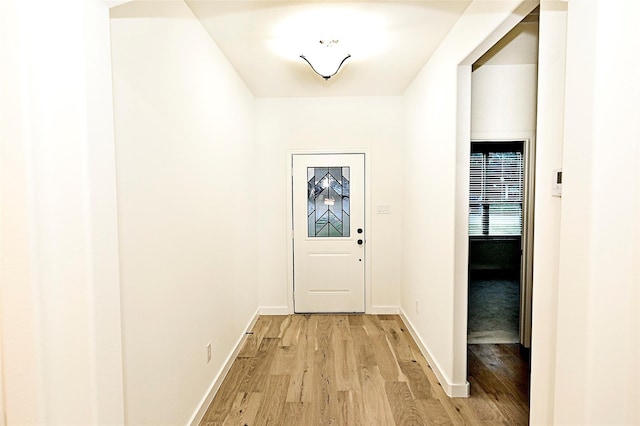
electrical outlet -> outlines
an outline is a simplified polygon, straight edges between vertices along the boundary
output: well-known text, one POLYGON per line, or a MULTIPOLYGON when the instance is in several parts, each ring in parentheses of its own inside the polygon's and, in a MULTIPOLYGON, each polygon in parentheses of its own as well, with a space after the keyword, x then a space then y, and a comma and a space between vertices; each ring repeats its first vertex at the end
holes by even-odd
POLYGON ((211 359, 211 342, 208 342, 207 346, 206 344, 207 356, 207 363, 209 363, 211 359))
POLYGON ((415 301, 415 310, 418 315, 419 312, 419 301, 417 298, 415 301))

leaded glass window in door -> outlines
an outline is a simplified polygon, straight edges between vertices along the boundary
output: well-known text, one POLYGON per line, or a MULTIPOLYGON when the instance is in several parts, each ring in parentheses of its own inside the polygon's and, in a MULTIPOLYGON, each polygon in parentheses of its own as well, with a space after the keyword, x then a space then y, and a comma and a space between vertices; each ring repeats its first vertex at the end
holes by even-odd
POLYGON ((349 167, 307 167, 308 196, 308 237, 350 237, 350 172, 349 167))

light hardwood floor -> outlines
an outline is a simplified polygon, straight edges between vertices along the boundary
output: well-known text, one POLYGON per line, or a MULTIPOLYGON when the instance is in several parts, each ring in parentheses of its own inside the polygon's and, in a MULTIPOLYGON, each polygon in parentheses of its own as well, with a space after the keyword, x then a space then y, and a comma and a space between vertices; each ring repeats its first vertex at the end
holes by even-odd
POLYGON ((489 345, 469 345, 469 378, 472 396, 468 398, 448 398, 398 315, 292 315, 288 316, 260 316, 204 417, 200 425, 290 425, 295 426, 318 425, 421 425, 444 424, 497 425, 526 425, 528 417, 528 379, 526 367, 518 363, 517 346, 489 345), (518 379, 513 382, 508 376, 515 372, 518 379))

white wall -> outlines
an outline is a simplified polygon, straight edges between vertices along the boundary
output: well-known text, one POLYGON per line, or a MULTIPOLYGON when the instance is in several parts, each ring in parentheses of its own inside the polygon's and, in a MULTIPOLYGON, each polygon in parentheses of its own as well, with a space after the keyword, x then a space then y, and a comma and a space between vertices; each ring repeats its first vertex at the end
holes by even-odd
POLYGON ((534 136, 536 127, 537 69, 537 64, 513 64, 511 65, 484 65, 473 71, 472 76, 472 118, 471 122, 472 138, 477 139, 492 139, 518 138, 524 135, 534 136))
POLYGON ((258 304, 257 263, 258 225, 257 221, 258 195, 254 165, 254 98, 186 5, 182 2, 135 2, 112 9, 113 64, 123 331, 126 422, 133 425, 182 424, 189 422, 257 310, 258 304), (206 362, 206 345, 210 341, 213 347, 211 363, 206 362))
POLYGON ((468 180, 468 146, 471 132, 470 77, 470 66, 536 5, 528 2, 475 2, 467 10, 405 94, 404 198, 403 231, 403 272, 401 308, 429 353, 445 389, 450 395, 465 395, 468 391, 466 380, 466 326, 467 264, 468 180), (460 80, 468 94, 458 93, 458 66, 468 60, 466 68, 461 69, 460 80), (415 310, 415 300, 420 301, 420 313, 415 310))
POLYGON ((260 186, 258 206, 269 206, 260 212, 259 272, 260 306, 272 312, 286 313, 291 310, 290 277, 287 248, 290 225, 287 220, 287 167, 291 160, 289 154, 295 151, 365 150, 369 156, 370 176, 369 184, 372 210, 366 212, 368 261, 367 272, 371 287, 367 295, 367 312, 397 312, 401 261, 400 235, 402 204, 401 191, 402 163, 401 159, 402 111, 400 97, 368 97, 364 98, 257 98, 256 127, 258 150, 258 177, 274 184, 260 186), (391 208, 391 214, 375 214, 378 204, 388 204, 391 208))
POLYGON ((636 19, 640 11, 640 4, 633 0, 612 2, 601 0, 592 2, 570 1, 568 5, 565 110, 563 156, 563 190, 560 237, 553 419, 556 424, 606 424, 631 425, 640 423, 640 369, 638 365, 640 334, 640 166, 640 87, 637 76, 640 48, 636 19))
POLYGON ((562 156, 564 125, 564 110, 567 2, 562 1, 548 0, 541 2, 540 10, 538 96, 536 156, 536 180, 533 277, 534 285, 533 295, 530 404, 530 424, 535 425, 553 425, 553 411, 556 341, 557 302, 560 229, 560 222, 562 199, 552 195, 553 170, 562 167, 562 156))
POLYGON ((28 2, 10 1, 1 4, 2 28, 2 138, 1 230, 2 234, 2 353, 6 424, 118 424, 123 422, 123 402, 116 213, 108 18, 108 8, 95 0, 35 1, 28 2))
POLYGON ((43 396, 39 388, 40 384, 38 342, 39 338, 36 288, 30 263, 34 249, 29 247, 29 239, 34 227, 28 216, 32 212, 30 188, 28 182, 30 173, 27 169, 26 136, 27 127, 23 124, 22 107, 26 100, 20 90, 21 73, 23 66, 17 53, 25 48, 20 45, 19 33, 22 25, 23 14, 18 11, 16 1, 0 2, 0 79, 2 98, 0 102, 0 145, 1 149, 0 164, 0 302, 2 321, 1 345, 2 357, 2 377, 4 418, 8 422, 35 424, 44 420, 43 396))
POLYGON ((534 137, 536 129, 538 38, 538 22, 522 22, 514 28, 476 62, 472 74, 471 116, 472 139, 496 139, 534 137))

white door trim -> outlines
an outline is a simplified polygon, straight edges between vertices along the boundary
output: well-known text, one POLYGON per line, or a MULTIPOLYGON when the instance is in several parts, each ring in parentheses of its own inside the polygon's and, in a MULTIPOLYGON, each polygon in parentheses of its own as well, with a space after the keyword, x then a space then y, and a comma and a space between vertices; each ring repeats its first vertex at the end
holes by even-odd
POLYGON ((364 178, 365 182, 365 192, 364 225, 366 230, 367 240, 365 248, 366 252, 365 275, 364 280, 365 290, 365 313, 370 313, 372 309, 371 286, 371 245, 374 241, 372 229, 370 228, 371 202, 371 159, 370 150, 366 148, 356 148, 352 149, 301 150, 288 150, 286 156, 287 180, 286 213, 287 211, 286 225, 287 251, 287 314, 294 314, 294 278, 293 274, 294 266, 293 233, 293 202, 292 204, 293 190, 292 180, 293 178, 293 155, 308 154, 306 155, 321 154, 363 154, 365 166, 364 178))

